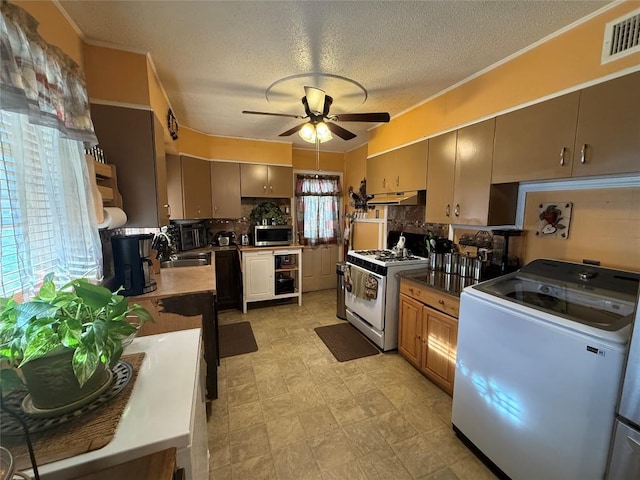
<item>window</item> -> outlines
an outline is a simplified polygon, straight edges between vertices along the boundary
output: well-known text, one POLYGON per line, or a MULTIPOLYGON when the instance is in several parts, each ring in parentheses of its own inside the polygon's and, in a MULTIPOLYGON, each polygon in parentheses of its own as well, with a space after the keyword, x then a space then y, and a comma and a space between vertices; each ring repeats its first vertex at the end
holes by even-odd
POLYGON ((337 243, 340 233, 340 216, 339 212, 341 191, 339 176, 316 175, 297 175, 295 196, 296 195, 297 230, 301 243, 305 245, 313 245, 331 243, 337 243))
POLYGON ((18 295, 29 299, 37 290, 45 274, 54 272, 57 285, 82 275, 95 280, 101 278, 101 247, 90 194, 88 173, 81 141, 62 138, 60 131, 54 128, 31 124, 27 115, 0 110, 0 297, 18 295))

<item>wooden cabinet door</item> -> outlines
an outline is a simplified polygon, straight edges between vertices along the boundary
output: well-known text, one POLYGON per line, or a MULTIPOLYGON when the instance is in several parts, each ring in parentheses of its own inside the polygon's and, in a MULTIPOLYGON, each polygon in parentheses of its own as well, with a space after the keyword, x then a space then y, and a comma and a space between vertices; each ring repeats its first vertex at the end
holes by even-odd
POLYGON ((392 178, 388 175, 389 167, 394 165, 396 152, 392 151, 367 159, 366 166, 367 194, 383 194, 391 191, 390 183, 392 178))
POLYGON ((423 326, 423 306, 415 300, 403 294, 399 294, 399 302, 398 349, 400 354, 416 367, 421 368, 422 347, 423 349, 421 337, 423 326))
POLYGON ((304 265, 302 280, 302 291, 305 292, 315 291, 319 290, 319 278, 320 264, 319 247, 306 247, 302 249, 302 261, 304 265))
POLYGON ((243 270, 244 278, 244 295, 247 300, 252 300, 269 299, 273 297, 274 291, 274 260, 272 251, 267 251, 263 252, 257 252, 244 254, 244 266, 243 270))
POLYGON ((289 198, 293 197, 293 171, 292 167, 280 166, 267 166, 268 188, 267 196, 277 198, 289 198))
POLYGON ((429 139, 428 144, 427 189, 426 221, 432 223, 454 223, 453 218, 453 193, 455 172, 457 131, 454 131, 429 139))
POLYGON ((184 213, 185 218, 199 219, 212 217, 211 194, 210 166, 208 161, 190 157, 181 156, 182 168, 183 194, 184 213))
POLYGON ((491 172, 495 119, 491 119, 458 130, 455 169, 453 214, 451 223, 470 225, 487 225, 488 221, 491 179, 491 172))
POLYGON ((319 249, 319 270, 318 274, 319 290, 322 290, 336 288, 337 284, 336 266, 338 259, 338 245, 322 245, 319 249))
POLYGON ((395 162, 391 164, 391 170, 395 170, 395 174, 392 178, 392 191, 397 192, 401 192, 421 190, 425 190, 427 181, 427 167, 428 141, 426 140, 402 148, 397 151, 395 162))
POLYGON ((580 94, 575 92, 496 117, 495 142, 491 182, 502 183, 563 178, 571 176, 571 168, 580 94))
POLYGON ((241 184, 241 196, 246 197, 263 197, 267 196, 268 188, 268 171, 266 165, 240 164, 241 184))
POLYGON ((218 307, 221 309, 238 308, 241 301, 241 288, 238 255, 237 250, 221 250, 215 252, 216 292, 218 303, 218 307))
POLYGON ((170 206, 170 219, 184 219, 183 200, 182 177, 182 172, 180 156, 178 155, 166 154, 167 172, 167 187, 168 203, 170 206))
POLYGON ((428 307, 422 307, 422 340, 423 344, 421 368, 425 370, 426 374, 440 385, 447 393, 452 394, 453 390, 455 371, 457 336, 457 320, 428 307))
POLYGON ((240 187, 241 183, 240 172, 240 166, 238 163, 218 162, 210 162, 210 167, 212 206, 212 218, 238 218, 242 217, 241 210, 241 196, 240 187))
POLYGON ((166 158, 166 153, 164 143, 164 123, 159 120, 155 114, 152 115, 154 146, 155 173, 156 187, 156 212, 159 226, 165 226, 169 224, 170 212, 170 206, 168 202, 167 183, 166 158))
POLYGON ((581 91, 578 121, 575 143, 572 173, 573 177, 633 172, 640 172, 640 71, 585 89, 581 91))

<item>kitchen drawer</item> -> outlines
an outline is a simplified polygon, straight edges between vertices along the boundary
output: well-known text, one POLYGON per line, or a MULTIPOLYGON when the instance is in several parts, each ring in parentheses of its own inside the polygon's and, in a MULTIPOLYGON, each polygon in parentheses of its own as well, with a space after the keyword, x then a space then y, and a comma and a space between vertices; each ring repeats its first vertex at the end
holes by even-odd
POLYGON ((438 291, 418 284, 402 278, 400 288, 400 292, 421 302, 435 309, 457 318, 459 314, 459 298, 438 291))

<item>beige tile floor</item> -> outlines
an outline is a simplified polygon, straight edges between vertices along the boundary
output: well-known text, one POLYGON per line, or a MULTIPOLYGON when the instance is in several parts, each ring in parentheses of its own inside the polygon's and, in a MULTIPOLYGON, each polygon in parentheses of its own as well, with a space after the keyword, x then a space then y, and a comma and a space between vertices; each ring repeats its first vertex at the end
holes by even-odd
POLYGON ((257 352, 222 359, 219 369, 219 398, 212 403, 212 414, 208 422, 211 479, 259 479, 298 480, 306 479, 373 480, 391 479, 478 480, 495 478, 453 434, 450 426, 451 398, 421 375, 395 352, 382 354, 342 363, 338 363, 313 330, 319 326, 337 323, 335 290, 304 294, 302 307, 295 304, 262 307, 257 303, 244 315, 237 310, 220 313, 220 324, 250 321, 259 348, 257 352))

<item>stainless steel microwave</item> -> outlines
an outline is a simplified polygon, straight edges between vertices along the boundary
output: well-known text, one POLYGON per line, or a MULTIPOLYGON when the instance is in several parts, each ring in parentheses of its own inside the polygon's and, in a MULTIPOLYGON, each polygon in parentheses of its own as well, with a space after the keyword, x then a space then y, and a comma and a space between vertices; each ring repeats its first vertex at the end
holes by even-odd
POLYGON ((290 225, 257 225, 254 229, 254 240, 255 246, 272 246, 291 245, 293 242, 293 227, 290 225))

